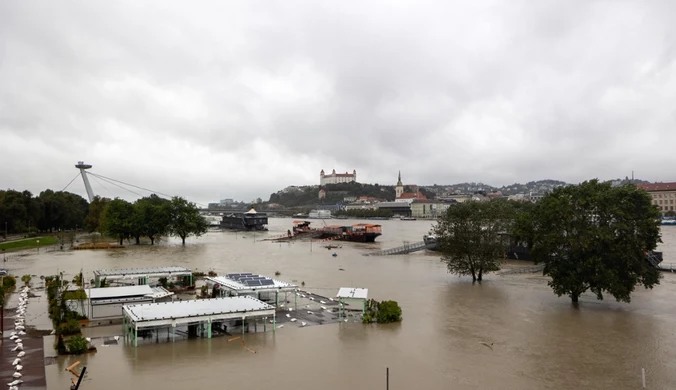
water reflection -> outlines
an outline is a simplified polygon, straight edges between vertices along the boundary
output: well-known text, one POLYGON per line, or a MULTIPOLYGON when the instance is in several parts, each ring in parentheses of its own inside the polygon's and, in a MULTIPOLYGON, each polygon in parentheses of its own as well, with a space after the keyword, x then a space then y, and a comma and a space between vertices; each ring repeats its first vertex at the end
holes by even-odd
MULTIPOLYGON (((210 233, 182 248, 174 238, 155 246, 132 246, 122 251, 79 251, 33 255, 13 262, 10 269, 31 269, 30 273, 49 275, 64 269, 69 278, 83 268, 89 276, 94 269, 150 266, 185 265, 195 269, 222 272, 253 271, 270 276, 280 270, 282 280, 306 281, 307 289, 331 297, 339 287, 368 287, 371 298, 397 300, 403 310, 403 323, 380 326, 347 323, 300 328, 288 325, 274 333, 247 333, 243 339, 253 353, 225 337, 144 344, 136 348, 123 344, 100 348, 96 354, 58 359, 58 364, 47 367, 49 388, 67 388, 69 376, 62 370, 72 361, 85 359, 90 370, 88 387, 104 390, 113 389, 161 388, 165 390, 227 385, 232 388, 273 387, 280 389, 300 389, 321 387, 327 390, 351 388, 383 388, 385 368, 391 368, 391 388, 520 389, 637 388, 641 366, 646 366, 650 388, 676 388, 676 363, 672 358, 676 353, 673 325, 676 321, 676 275, 665 275, 661 285, 650 291, 638 288, 630 305, 617 303, 610 297, 598 303, 593 297, 583 297, 579 311, 572 308, 567 297, 557 298, 546 284, 546 279, 538 275, 490 276, 481 284, 472 285, 471 280, 449 275, 435 253, 417 253, 404 256, 362 257, 368 245, 344 243, 342 248, 328 251, 317 243, 302 242, 283 244, 260 241, 262 235, 226 233, 210 233)), ((376 246, 386 248, 420 240, 429 229, 428 221, 382 221, 384 233, 376 246)), ((664 232, 665 261, 676 261, 676 229, 664 232)), ((290 219, 271 219, 271 236, 288 230, 290 219)))

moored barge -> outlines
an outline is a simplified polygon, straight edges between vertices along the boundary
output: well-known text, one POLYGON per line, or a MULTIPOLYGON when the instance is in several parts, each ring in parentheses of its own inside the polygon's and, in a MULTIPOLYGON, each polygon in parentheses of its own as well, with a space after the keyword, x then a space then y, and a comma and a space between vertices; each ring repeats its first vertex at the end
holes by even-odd
POLYGON ((245 213, 236 213, 223 215, 220 225, 220 229, 234 230, 257 231, 267 231, 268 218, 266 213, 262 213, 256 212, 253 208, 245 213))

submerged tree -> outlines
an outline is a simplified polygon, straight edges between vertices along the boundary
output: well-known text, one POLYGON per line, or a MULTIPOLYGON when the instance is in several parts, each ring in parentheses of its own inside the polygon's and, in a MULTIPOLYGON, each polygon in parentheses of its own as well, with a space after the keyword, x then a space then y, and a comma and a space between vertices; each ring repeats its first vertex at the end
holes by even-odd
POLYGON ((154 242, 157 237, 168 234, 171 221, 171 212, 170 201, 154 195, 137 200, 134 205, 134 227, 135 225, 134 236, 138 245, 141 236, 147 236, 151 241, 151 245, 154 245, 154 242))
POLYGON ((533 215, 535 232, 532 254, 535 260, 545 263, 544 274, 552 277, 549 284, 557 295, 569 295, 573 303, 577 303, 580 295, 588 290, 596 294, 597 299, 603 299, 603 291, 612 295, 619 301, 630 302, 630 294, 638 283, 649 289, 659 283, 660 273, 646 260, 646 253, 655 249, 660 240, 659 211, 651 203, 651 198, 646 192, 631 185, 612 187, 610 183, 599 183, 596 179, 579 185, 558 188, 541 200, 533 215))
POLYGON ((110 236, 118 238, 121 246, 123 244, 123 240, 131 236, 134 227, 132 226, 134 209, 132 204, 122 199, 117 198, 107 203, 101 216, 101 227, 104 232, 110 236))
POLYGON ((513 221, 514 209, 508 202, 500 200, 486 202, 474 201, 465 202, 449 207, 445 215, 440 217, 434 231, 437 236, 438 247, 442 254, 442 261, 447 264, 448 272, 460 275, 471 275, 474 281, 481 281, 485 273, 498 270, 500 261, 504 255, 505 245, 503 238, 505 233, 509 232, 513 221))
POLYGON ((85 227, 89 233, 101 230, 101 216, 107 204, 110 200, 107 198, 103 198, 97 195, 92 201, 89 205, 89 211, 84 221, 85 227))
POLYGON ((206 233, 208 226, 206 220, 200 215, 199 210, 194 203, 189 202, 181 197, 173 197, 170 204, 171 215, 170 230, 172 234, 179 236, 182 240, 182 245, 185 245, 185 238, 191 235, 198 237, 206 233))

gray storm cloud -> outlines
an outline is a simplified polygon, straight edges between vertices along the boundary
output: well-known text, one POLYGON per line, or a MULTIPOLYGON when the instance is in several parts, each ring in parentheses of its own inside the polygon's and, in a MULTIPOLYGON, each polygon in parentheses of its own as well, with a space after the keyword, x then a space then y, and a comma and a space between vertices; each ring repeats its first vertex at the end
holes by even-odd
MULTIPOLYGON (((76 173, 72 165, 81 158, 94 165, 97 173, 167 193, 180 194, 203 203, 229 196, 245 200, 267 195, 290 184, 317 184, 319 169, 357 170, 361 181, 393 184, 400 169, 406 182, 422 184, 481 181, 495 185, 549 178, 575 182, 594 177, 608 179, 631 174, 650 180, 675 180, 671 168, 676 160, 669 151, 676 142, 674 103, 676 99, 676 32, 670 19, 676 14, 676 3, 668 1, 564 1, 400 2, 219 2, 90 2, 6 1, 0 7, 0 187, 36 190, 64 187, 76 173)), ((104 196, 125 195, 107 184, 96 189, 104 196)), ((85 193, 76 182, 75 192, 85 193)))

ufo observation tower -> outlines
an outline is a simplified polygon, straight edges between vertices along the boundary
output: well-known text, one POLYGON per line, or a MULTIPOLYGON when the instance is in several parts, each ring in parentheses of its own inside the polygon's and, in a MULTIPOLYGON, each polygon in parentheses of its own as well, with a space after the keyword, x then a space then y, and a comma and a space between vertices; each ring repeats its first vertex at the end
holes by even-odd
POLYGON ((94 197, 94 193, 90 184, 86 170, 92 168, 92 165, 88 164, 86 164, 82 161, 79 161, 77 165, 74 166, 79 169, 82 177, 89 200, 90 204, 93 201, 94 197))

